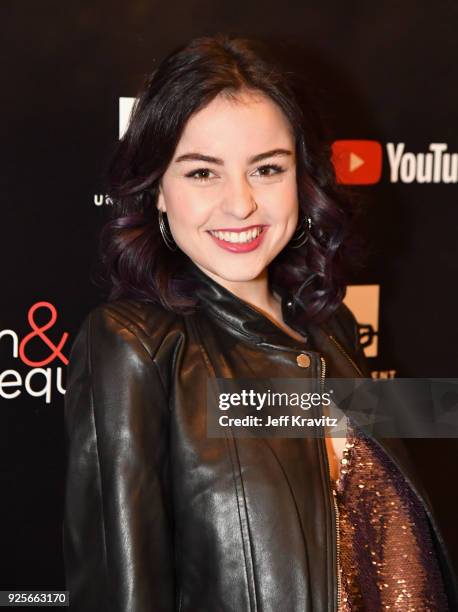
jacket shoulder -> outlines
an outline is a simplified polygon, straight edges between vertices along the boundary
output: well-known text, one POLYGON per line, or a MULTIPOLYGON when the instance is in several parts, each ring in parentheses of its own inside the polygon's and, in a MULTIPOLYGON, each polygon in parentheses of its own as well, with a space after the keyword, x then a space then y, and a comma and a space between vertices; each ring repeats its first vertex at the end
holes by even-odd
POLYGON ((152 359, 156 356, 163 343, 167 340, 172 343, 183 330, 182 316, 167 310, 160 305, 128 298, 122 298, 108 302, 104 302, 95 307, 87 314, 82 326, 89 325, 94 336, 105 333, 123 335, 126 329, 133 334, 140 342, 152 359))

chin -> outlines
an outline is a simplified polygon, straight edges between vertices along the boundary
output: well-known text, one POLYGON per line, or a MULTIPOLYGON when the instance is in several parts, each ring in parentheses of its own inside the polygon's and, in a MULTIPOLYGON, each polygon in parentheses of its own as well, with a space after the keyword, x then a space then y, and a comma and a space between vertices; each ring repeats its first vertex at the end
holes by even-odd
POLYGON ((232 266, 223 266, 221 268, 211 267, 206 268, 212 273, 229 282, 241 282, 254 280, 265 270, 266 266, 244 266, 241 262, 238 264, 236 263, 232 266))

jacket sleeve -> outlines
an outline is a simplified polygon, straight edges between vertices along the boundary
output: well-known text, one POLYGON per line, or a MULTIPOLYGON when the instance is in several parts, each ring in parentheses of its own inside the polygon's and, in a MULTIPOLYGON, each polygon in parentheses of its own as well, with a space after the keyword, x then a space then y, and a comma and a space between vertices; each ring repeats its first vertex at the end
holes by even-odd
POLYGON ((156 364, 129 322, 116 320, 103 305, 91 311, 84 321, 75 339, 70 353, 65 400, 65 422, 68 455, 63 532, 65 570, 71 612, 145 612, 174 610, 174 578, 167 442, 168 404, 156 364))

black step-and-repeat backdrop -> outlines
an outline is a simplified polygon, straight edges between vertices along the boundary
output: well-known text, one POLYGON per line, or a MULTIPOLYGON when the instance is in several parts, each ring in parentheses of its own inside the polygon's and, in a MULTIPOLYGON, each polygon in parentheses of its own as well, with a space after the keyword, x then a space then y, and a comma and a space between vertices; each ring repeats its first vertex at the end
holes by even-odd
MULTIPOLYGON (((99 231, 109 205, 103 191, 103 174, 112 148, 124 130, 131 104, 144 78, 164 55, 191 37, 222 32, 267 39, 274 44, 286 42, 295 54, 295 65, 313 77, 322 97, 323 111, 333 135, 334 160, 340 180, 358 191, 364 202, 364 224, 370 244, 367 267, 353 278, 345 300, 355 313, 374 377, 457 377, 458 179, 458 36, 458 3, 448 0, 433 3, 419 0, 341 3, 337 0, 276 2, 189 0, 185 2, 134 0, 124 3, 3 0, 1 7, 2 107, 1 222, 0 408, 1 546, 0 589, 64 589, 61 530, 65 468, 63 406, 69 350, 82 318, 106 297, 93 280, 99 231)), ((458 463, 457 440, 407 440, 432 499, 449 546, 458 566, 458 532, 454 499, 458 463)))

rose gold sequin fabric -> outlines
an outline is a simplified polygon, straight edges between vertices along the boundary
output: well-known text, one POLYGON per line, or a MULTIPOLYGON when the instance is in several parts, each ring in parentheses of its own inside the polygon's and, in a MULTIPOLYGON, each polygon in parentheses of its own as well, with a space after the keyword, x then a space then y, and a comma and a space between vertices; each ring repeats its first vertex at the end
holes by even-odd
POLYGON ((445 612, 449 610, 439 567, 434 551, 428 519, 421 504, 391 460, 376 443, 354 427, 348 419, 347 442, 340 465, 340 475, 333 485, 333 491, 337 502, 340 534, 339 561, 341 584, 341 605, 338 612, 374 612, 390 610, 400 612, 436 611, 445 612))

